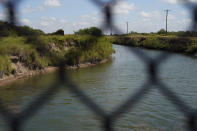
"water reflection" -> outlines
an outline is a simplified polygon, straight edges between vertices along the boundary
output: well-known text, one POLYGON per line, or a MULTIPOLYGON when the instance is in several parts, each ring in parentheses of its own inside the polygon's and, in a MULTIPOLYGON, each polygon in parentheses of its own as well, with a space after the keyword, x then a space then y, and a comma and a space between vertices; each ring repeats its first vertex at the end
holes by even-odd
MULTIPOLYGON (((128 50, 129 47, 115 45, 116 54, 113 55, 113 59, 111 62, 84 69, 69 71, 69 75, 74 82, 96 102, 104 108, 107 112, 111 112, 116 107, 127 99, 130 94, 135 94, 136 90, 140 88, 147 77, 144 63, 128 50)), ((36 130, 40 131, 45 130, 74 130, 72 131, 81 130, 100 130, 101 124, 98 116, 96 116, 84 105, 79 101, 77 95, 70 93, 67 88, 64 88, 54 96, 46 106, 39 111, 35 116, 25 123, 25 130, 36 130)), ((156 89, 154 89, 128 113, 123 115, 115 124, 117 130, 184 130, 184 118, 182 114, 156 89)), ((192 67, 197 63, 197 59, 192 59, 192 58, 180 55, 172 55, 174 56, 161 65, 160 76, 161 80, 167 84, 171 90, 175 91, 180 97, 193 107, 197 108, 197 92, 195 76, 197 76, 197 68, 192 67)), ((23 80, 17 82, 1 88, 0 93, 3 103, 11 109, 17 112, 22 109, 39 94, 44 91, 57 80, 55 72, 50 74, 46 74, 23 80)), ((156 56, 161 52, 157 51, 145 50, 145 52, 152 56, 156 56)), ((4 128, 5 124, 1 122, 0 127, 4 128)))

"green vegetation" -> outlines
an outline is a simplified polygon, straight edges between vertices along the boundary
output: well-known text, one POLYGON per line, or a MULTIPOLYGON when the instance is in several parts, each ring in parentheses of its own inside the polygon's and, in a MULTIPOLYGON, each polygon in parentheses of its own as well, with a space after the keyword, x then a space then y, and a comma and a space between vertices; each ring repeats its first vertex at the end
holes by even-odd
POLYGON ((41 31, 32 29, 32 28, 24 26, 19 27, 10 25, 2 22, 2 27, 7 26, 9 30, 6 33, 6 30, 1 30, 0 35, 0 79, 4 75, 14 74, 17 70, 11 67, 15 63, 12 58, 16 58, 18 62, 22 63, 26 67, 32 70, 43 69, 48 66, 57 66, 62 63, 66 65, 77 65, 84 62, 88 62, 95 63, 99 62, 104 59, 109 57, 114 51, 112 47, 112 44, 105 36, 99 37, 88 35, 64 35, 64 30, 59 30, 54 33, 50 35, 46 35, 41 31))
POLYGON ((150 49, 164 50, 169 51, 182 53, 189 54, 193 55, 193 54, 197 53, 197 39, 194 37, 186 37, 170 36, 148 35, 150 36, 142 35, 130 35, 126 36, 113 36, 111 39, 114 44, 127 45, 135 47, 138 47, 150 49))
POLYGON ((157 34, 166 34, 166 33, 165 29, 162 29, 158 31, 157 34))
POLYGON ((27 26, 17 26, 9 24, 10 23, 0 21, 0 34, 1 38, 3 35, 3 37, 10 36, 28 36, 32 35, 30 36, 35 35, 44 35, 44 32, 38 29, 33 29, 27 26))
POLYGON ((11 68, 11 63, 10 58, 6 55, 0 55, 0 78, 4 75, 2 74, 10 75, 8 74, 12 73, 13 70, 11 68))
POLYGON ((129 36, 159 36, 157 37, 161 36, 176 37, 197 37, 197 32, 191 31, 181 31, 173 32, 175 31, 169 32, 168 31, 166 36, 166 32, 165 29, 161 29, 157 32, 145 33, 140 33, 132 31, 129 33, 129 36))
POLYGON ((89 38, 83 39, 85 40, 79 40, 78 38, 77 44, 77 48, 73 47, 68 51, 68 54, 66 54, 67 62, 68 64, 73 65, 73 64, 75 65, 80 63, 87 62, 96 63, 106 58, 114 52, 112 46, 112 44, 104 37, 100 37, 102 38, 97 39, 90 37, 89 38))
POLYGON ((165 29, 160 29, 158 32, 154 33, 155 32, 147 33, 140 33, 132 31, 127 35, 116 35, 109 37, 114 44, 127 45, 135 47, 138 47, 150 49, 164 50, 169 51, 182 53, 192 55, 197 54, 197 32, 187 31, 169 32, 168 31, 167 35, 165 29))
POLYGON ((0 45, 0 68, 1 72, 2 70, 8 74, 12 72, 10 68, 11 61, 9 56, 17 56, 19 59, 23 64, 31 69, 43 69, 44 67, 51 66, 56 66, 60 64, 60 62, 64 62, 66 64, 71 65, 75 65, 79 64, 83 62, 91 62, 93 63, 98 62, 103 59, 109 57, 113 52, 112 44, 109 41, 109 40, 104 37, 96 38, 92 36, 77 36, 72 35, 68 36, 40 36, 36 38, 32 37, 5 37, 1 38, 0 45), (3 62, 6 61, 7 63, 3 62))
POLYGON ((62 29, 57 30, 56 32, 50 33, 48 34, 51 35, 60 35, 64 36, 64 30, 62 29))
POLYGON ((98 36, 102 36, 102 32, 101 29, 100 29, 96 27, 91 27, 89 28, 81 29, 78 31, 74 33, 77 35, 87 35, 98 36))

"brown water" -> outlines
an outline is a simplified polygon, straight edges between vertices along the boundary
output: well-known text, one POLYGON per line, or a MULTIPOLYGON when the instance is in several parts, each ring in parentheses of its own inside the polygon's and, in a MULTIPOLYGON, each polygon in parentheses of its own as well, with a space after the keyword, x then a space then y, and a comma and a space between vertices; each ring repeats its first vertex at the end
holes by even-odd
MULTIPOLYGON (((143 84, 147 76, 144 63, 128 50, 129 47, 114 45, 116 52, 113 56, 113 60, 111 62, 84 69, 69 71, 71 79, 96 102, 108 112, 113 111, 116 107, 127 99, 129 95, 134 94, 143 84)), ((102 129, 102 125, 99 118, 83 104, 79 101, 77 96, 69 92, 69 90, 65 87, 58 92, 41 110, 25 122, 23 128, 29 131, 41 131, 45 130, 50 131, 60 131, 64 130, 73 131, 98 131, 102 129)), ((144 99, 128 112, 118 119, 115 123, 115 129, 120 131, 141 130, 186 130, 185 125, 185 120, 184 115, 177 110, 174 105, 165 98, 157 89, 153 89, 149 94, 145 95, 144 99)), ((161 80, 182 99, 190 106, 197 109, 197 79, 196 81, 197 71, 196 65, 197 63, 197 59, 177 54, 174 54, 171 58, 161 65, 160 76, 161 80)), ((51 73, 15 82, 0 89, 0 97, 5 105, 9 107, 9 109, 15 112, 19 112, 23 109, 40 94, 56 81, 56 73, 51 73)), ((143 50, 152 57, 159 55, 160 51, 143 50)), ((7 129, 7 125, 2 118, 0 122, 0 130, 7 129)))

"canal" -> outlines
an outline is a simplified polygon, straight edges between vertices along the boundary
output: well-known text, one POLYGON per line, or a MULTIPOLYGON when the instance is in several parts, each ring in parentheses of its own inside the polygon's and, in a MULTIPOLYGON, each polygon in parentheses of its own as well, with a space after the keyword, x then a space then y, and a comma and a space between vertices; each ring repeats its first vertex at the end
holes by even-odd
MULTIPOLYGON (((81 90, 85 92, 89 97, 97 103, 109 113, 115 109, 131 95, 134 95, 141 87, 147 79, 146 65, 128 49, 133 47, 113 45, 116 52, 112 57, 112 61, 92 67, 90 67, 83 69, 69 71, 69 75, 73 82, 77 84, 81 90)), ((97 116, 82 103, 78 100, 78 96, 72 93, 65 87, 60 90, 51 100, 32 117, 24 123, 24 130, 33 131, 41 131, 45 130, 50 131, 60 131, 64 130, 73 131, 100 131, 102 127, 99 117, 97 116)), ((146 94, 142 100, 133 108, 128 112, 121 116, 114 124, 116 130, 120 131, 141 130, 173 130, 177 131, 186 130, 185 125, 186 120, 183 114, 177 110, 175 106, 162 95, 156 87, 150 93, 146 94)), ((197 82, 196 78, 197 74, 197 59, 179 54, 172 54, 172 56, 163 63, 161 65, 159 75, 161 80, 187 104, 192 108, 197 109, 197 82)), ((0 88, 0 97, 5 106, 7 106, 12 111, 17 113, 24 109, 32 101, 40 94, 44 91, 57 80, 55 72, 21 80, 15 82, 0 88)), ((143 51, 153 58, 159 55, 162 51, 144 50, 143 51)), ((8 128, 3 119, 0 119, 0 130, 5 130, 8 128)))

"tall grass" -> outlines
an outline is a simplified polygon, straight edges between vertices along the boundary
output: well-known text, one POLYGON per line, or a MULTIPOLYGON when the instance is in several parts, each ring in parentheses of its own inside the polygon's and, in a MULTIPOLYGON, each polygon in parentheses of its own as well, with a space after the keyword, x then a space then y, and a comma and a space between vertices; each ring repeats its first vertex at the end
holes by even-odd
POLYGON ((59 36, 51 35, 43 36, 39 36, 17 37, 2 37, 0 43, 0 71, 7 72, 8 74, 12 70, 10 65, 11 61, 10 56, 17 56, 22 63, 30 69, 42 69, 48 66, 56 66, 63 62, 69 65, 75 65, 84 62, 97 62, 101 60, 110 56, 113 52, 112 44, 107 38, 103 37, 97 38, 93 36, 83 35, 84 36, 76 35, 59 36))
POLYGON ((184 37, 181 38, 177 37, 171 37, 173 36, 167 37, 149 36, 148 37, 144 36, 132 36, 134 37, 128 36, 123 36, 121 37, 117 36, 113 38, 113 42, 114 44, 127 45, 135 47, 139 47, 151 49, 164 50, 175 52, 190 54, 194 54, 197 53, 197 39, 190 38, 184 37))
POLYGON ((6 55, 0 55, 0 78, 2 78, 4 74, 9 75, 11 72, 12 74, 11 62, 10 58, 6 55))
POLYGON ((104 37, 102 37, 96 40, 94 39, 90 39, 83 41, 84 40, 80 41, 81 42, 77 44, 77 47, 72 47, 68 52, 66 55, 67 61, 67 63, 72 65, 73 64, 78 64, 82 62, 90 62, 94 63, 106 58, 110 56, 114 51, 112 47, 112 46, 111 42, 104 37))
POLYGON ((4 37, 6 38, 2 38, 0 42, 0 56, 6 55, 9 56, 17 56, 22 63, 26 66, 27 66, 31 69, 43 68, 44 66, 44 64, 42 64, 40 53, 36 50, 36 46, 35 46, 31 44, 26 43, 26 38, 22 37, 4 37))

